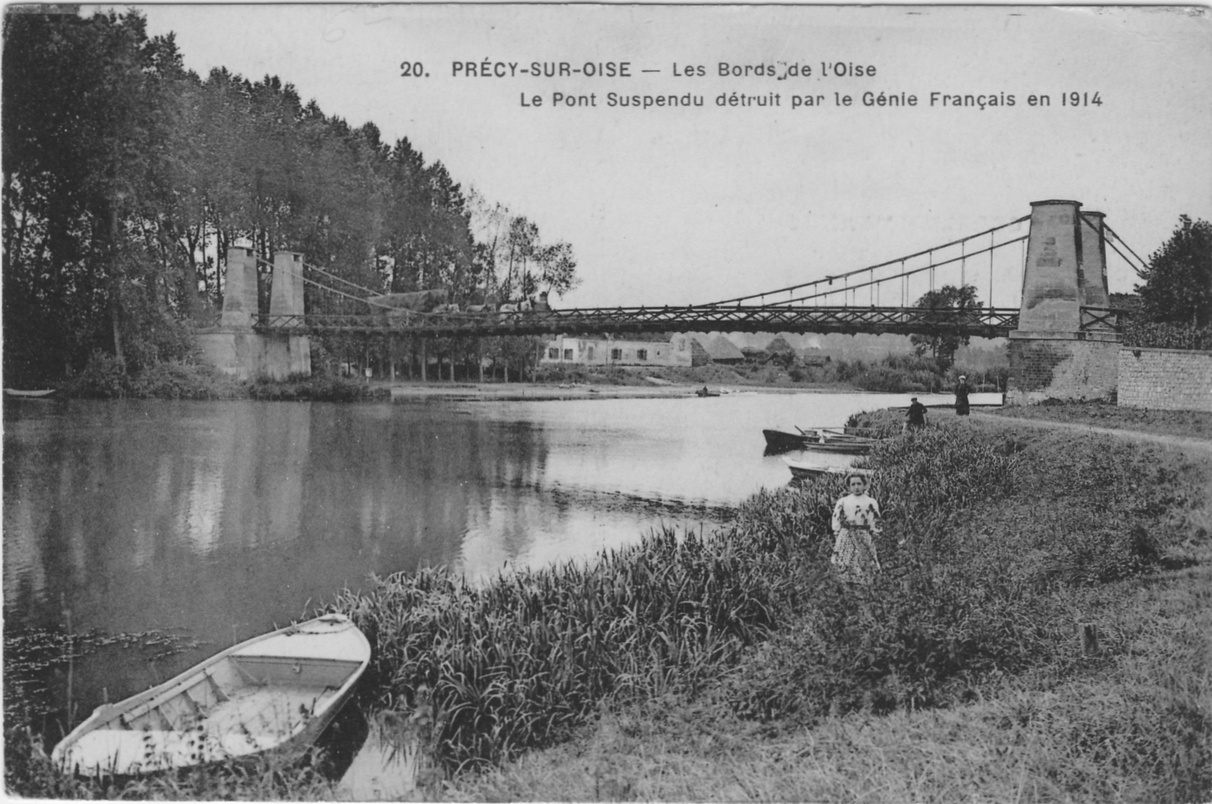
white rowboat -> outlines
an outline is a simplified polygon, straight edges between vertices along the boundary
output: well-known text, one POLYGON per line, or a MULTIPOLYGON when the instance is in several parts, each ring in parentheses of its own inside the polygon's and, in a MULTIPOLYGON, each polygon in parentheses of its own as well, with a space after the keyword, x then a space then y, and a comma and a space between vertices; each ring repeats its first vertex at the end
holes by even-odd
POLYGON ((794 479, 813 479, 828 476, 843 476, 854 474, 869 476, 874 472, 869 469, 859 469, 843 466, 826 466, 797 460, 787 457, 783 457, 783 461, 787 464, 794 479))
POLYGON ((25 390, 9 388, 3 388, 5 396, 16 399, 46 399, 51 397, 56 393, 56 389, 25 390))
POLYGON ((302 749, 314 742, 346 702, 370 661, 371 649, 367 639, 351 620, 341 614, 330 614, 253 638, 223 651, 164 683, 115 704, 103 704, 56 746, 51 758, 62 771, 89 776, 132 776, 251 756, 272 751, 302 749))

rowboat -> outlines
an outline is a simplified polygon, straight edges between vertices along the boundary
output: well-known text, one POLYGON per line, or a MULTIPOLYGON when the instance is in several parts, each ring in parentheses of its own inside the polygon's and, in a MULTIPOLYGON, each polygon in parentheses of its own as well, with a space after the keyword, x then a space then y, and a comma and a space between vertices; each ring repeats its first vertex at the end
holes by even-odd
POLYGON ((833 440, 822 440, 817 442, 807 441, 802 449, 810 451, 858 455, 865 455, 869 453, 874 442, 868 442, 833 440))
POLYGON ((56 393, 56 389, 42 389, 28 390, 8 388, 3 388, 5 396, 16 399, 45 399, 51 397, 56 393))
POLYGON ((766 451, 771 454, 793 450, 803 449, 808 437, 801 433, 792 433, 780 430, 765 429, 762 431, 766 442, 766 451))
POLYGON ((858 469, 842 466, 828 466, 813 464, 803 461, 792 459, 788 457, 783 457, 783 461, 787 464, 794 479, 814 479, 829 476, 843 476, 851 474, 857 474, 868 475, 872 474, 872 470, 864 469, 858 469))
POLYGON ((809 450, 849 454, 866 454, 878 440, 840 430, 821 428, 806 430, 797 427, 797 433, 780 430, 764 429, 763 433, 767 447, 767 455, 794 450, 809 450))
POLYGON ((339 614, 330 614, 258 636, 225 650, 165 682, 115 704, 103 704, 54 748, 51 759, 62 771, 87 776, 135 776, 275 752, 302 750, 315 741, 344 705, 370 661, 371 649, 367 639, 349 618, 339 614))
POLYGON ((802 449, 813 451, 862 455, 867 454, 876 443, 876 439, 824 429, 819 429, 815 431, 804 431, 805 441, 802 449))
POLYGON ((711 391, 706 387, 703 388, 695 391, 696 396, 703 398, 710 397, 716 397, 720 396, 720 391, 711 391))

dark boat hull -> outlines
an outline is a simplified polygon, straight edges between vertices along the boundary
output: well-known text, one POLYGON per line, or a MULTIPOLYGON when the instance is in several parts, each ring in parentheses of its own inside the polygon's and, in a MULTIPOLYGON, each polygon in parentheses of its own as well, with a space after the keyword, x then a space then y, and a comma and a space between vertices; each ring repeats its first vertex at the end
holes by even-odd
POLYGON ((809 439, 801 434, 794 434, 783 431, 764 429, 763 433, 766 443, 766 451, 771 454, 781 452, 804 449, 809 439))

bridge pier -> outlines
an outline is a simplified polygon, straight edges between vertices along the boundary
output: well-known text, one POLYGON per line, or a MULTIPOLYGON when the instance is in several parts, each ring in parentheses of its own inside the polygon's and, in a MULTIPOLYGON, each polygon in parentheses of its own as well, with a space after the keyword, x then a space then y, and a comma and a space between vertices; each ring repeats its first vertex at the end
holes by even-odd
MULTIPOLYGON (((257 261, 252 249, 234 246, 227 251, 226 284, 219 326, 198 330, 197 339, 203 360, 225 373, 243 379, 265 378, 279 380, 311 376, 310 340, 307 335, 254 332, 253 326, 258 312, 257 261)), ((277 252, 274 259, 270 314, 291 315, 303 313, 302 255, 292 252, 277 252)))
POLYGON ((1033 201, 1018 329, 1009 334, 1010 375, 1005 399, 1007 404, 1034 404, 1049 398, 1072 400, 1109 398, 1116 390, 1120 335, 1108 326, 1083 326, 1082 307, 1106 307, 1109 303, 1106 274, 1105 243, 1102 212, 1082 212, 1080 202, 1065 200, 1033 201))

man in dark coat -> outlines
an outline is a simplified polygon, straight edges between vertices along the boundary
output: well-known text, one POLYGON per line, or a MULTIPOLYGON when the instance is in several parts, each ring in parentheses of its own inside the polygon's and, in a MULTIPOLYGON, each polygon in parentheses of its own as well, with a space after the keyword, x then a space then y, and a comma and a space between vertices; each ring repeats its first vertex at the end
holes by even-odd
POLYGON ((913 397, 906 416, 906 430, 919 430, 925 428, 927 408, 919 402, 917 397, 913 397))

